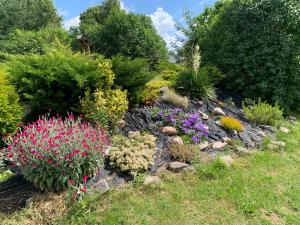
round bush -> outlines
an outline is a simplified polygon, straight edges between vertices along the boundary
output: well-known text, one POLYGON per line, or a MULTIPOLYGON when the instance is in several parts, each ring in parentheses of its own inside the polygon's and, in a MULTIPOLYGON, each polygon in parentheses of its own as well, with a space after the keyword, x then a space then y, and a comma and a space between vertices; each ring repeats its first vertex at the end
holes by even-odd
POLYGON ((14 136, 6 139, 8 146, 6 150, 7 157, 20 168, 25 179, 33 183, 38 188, 45 190, 61 190, 67 187, 69 183, 77 185, 82 181, 84 176, 92 176, 103 162, 103 157, 109 144, 109 140, 106 132, 101 128, 96 129, 87 123, 81 122, 81 119, 74 119, 73 115, 69 115, 64 121, 60 118, 51 118, 43 117, 35 122, 25 127, 18 133, 14 136))
POLYGON ((244 125, 238 120, 232 117, 228 116, 223 116, 225 117, 222 117, 220 121, 221 125, 224 129, 231 130, 235 130, 239 132, 244 130, 244 125))

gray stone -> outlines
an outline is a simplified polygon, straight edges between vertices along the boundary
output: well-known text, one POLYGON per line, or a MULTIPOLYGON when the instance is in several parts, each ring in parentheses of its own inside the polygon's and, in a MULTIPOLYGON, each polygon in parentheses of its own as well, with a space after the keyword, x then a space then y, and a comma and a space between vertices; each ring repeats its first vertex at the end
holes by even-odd
POLYGON ((280 147, 285 147, 286 145, 286 143, 282 141, 277 141, 271 140, 271 142, 270 143, 274 145, 276 145, 280 147))
POLYGON ((276 145, 270 143, 270 144, 267 145, 267 147, 268 149, 273 151, 276 150, 280 149, 280 146, 276 145))
POLYGON ((297 118, 294 116, 288 116, 287 119, 288 120, 292 122, 297 122, 297 118))
POLYGON ((252 140, 247 131, 246 129, 244 132, 241 132, 238 134, 240 138, 247 147, 249 147, 254 148, 255 146, 255 144, 252 140))
POLYGON ((220 159, 227 167, 231 167, 233 165, 234 161, 232 157, 228 156, 221 156, 220 159))
POLYGON ((168 170, 169 170, 176 173, 184 171, 189 171, 194 170, 190 168, 193 167, 188 164, 180 162, 172 162, 168 164, 168 170))
POLYGON ((272 126, 264 125, 260 125, 258 126, 264 130, 266 130, 272 133, 275 133, 276 132, 276 128, 272 126))
POLYGON ((202 143, 199 145, 199 147, 200 151, 205 150, 208 146, 209 148, 209 143, 206 141, 202 143))
POLYGON ((184 144, 184 143, 181 137, 177 136, 170 139, 170 141, 171 144, 180 144, 180 145, 184 144))
POLYGON ((216 115, 218 115, 225 116, 226 114, 225 113, 221 108, 217 107, 215 108, 214 108, 212 113, 216 115))
POLYGON ((216 150, 220 150, 224 148, 229 144, 225 142, 218 141, 214 143, 213 142, 212 148, 216 150))
POLYGON ((165 92, 169 91, 169 88, 167 87, 163 87, 158 90, 162 93, 166 93, 165 92))
POLYGON ((219 127, 223 127, 222 126, 220 121, 215 121, 215 122, 219 127))
POLYGON ((159 177, 155 176, 153 176, 149 175, 145 177, 144 184, 145 186, 154 185, 159 185, 161 183, 161 179, 159 177))
POLYGON ((105 181, 107 180, 101 180, 92 185, 90 189, 89 188, 88 193, 92 194, 95 193, 101 193, 101 194, 106 192, 109 191, 110 188, 107 182, 105 181))
POLYGON ((287 134, 291 131, 287 128, 285 127, 284 127, 280 127, 280 131, 287 134))
POLYGON ((124 128, 126 125, 126 121, 122 119, 117 122, 119 123, 117 123, 119 128, 124 128))
POLYGON ((204 120, 208 120, 209 118, 210 117, 206 114, 200 111, 199 113, 202 119, 204 120))
POLYGON ((163 133, 169 136, 176 135, 177 133, 177 131, 175 127, 167 126, 165 127, 163 127, 162 130, 163 133))

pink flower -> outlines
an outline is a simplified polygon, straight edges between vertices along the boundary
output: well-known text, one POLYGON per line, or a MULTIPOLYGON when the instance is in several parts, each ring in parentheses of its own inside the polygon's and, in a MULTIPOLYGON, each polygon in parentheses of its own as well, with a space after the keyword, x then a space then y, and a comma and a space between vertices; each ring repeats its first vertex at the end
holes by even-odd
POLYGON ((87 182, 88 176, 84 176, 83 178, 83 182, 86 183, 87 182))
POLYGON ((87 152, 82 152, 81 156, 82 154, 82 158, 83 157, 87 156, 87 152))
POLYGON ((87 192, 87 187, 85 185, 81 190, 80 188, 80 192, 84 193, 87 192))

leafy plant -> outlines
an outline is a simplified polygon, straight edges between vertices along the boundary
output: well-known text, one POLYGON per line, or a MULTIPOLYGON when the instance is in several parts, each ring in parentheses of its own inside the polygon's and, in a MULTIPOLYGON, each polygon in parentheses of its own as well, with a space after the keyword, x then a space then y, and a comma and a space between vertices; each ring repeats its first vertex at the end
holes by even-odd
POLYGON ((110 89, 114 80, 114 74, 111 69, 111 64, 109 60, 106 60, 101 57, 91 55, 87 56, 79 53, 74 54, 70 49, 61 46, 43 55, 34 54, 14 57, 6 63, 8 74, 11 80, 19 91, 21 102, 27 105, 31 112, 31 116, 47 113, 49 108, 55 113, 64 114, 69 111, 77 111, 79 106, 79 97, 84 95, 84 92, 89 89, 93 91, 97 89, 105 91, 110 89))
POLYGON ((130 133, 128 138, 119 135, 114 137, 112 140, 112 146, 109 152, 109 156, 111 163, 111 165, 117 167, 120 171, 129 173, 134 176, 135 176, 140 172, 147 170, 154 162, 154 158, 153 157, 156 151, 156 139, 154 136, 147 134, 141 134, 137 132, 130 133))
POLYGON ((173 144, 169 147, 169 152, 171 157, 175 160, 182 162, 185 162, 190 163, 196 156, 197 152, 197 148, 193 145, 192 145, 173 144))
POLYGON ((75 119, 73 115, 69 115, 64 121, 60 118, 51 118, 43 117, 19 131, 15 136, 9 137, 5 140, 8 146, 6 149, 6 157, 14 163, 20 168, 21 172, 25 179, 31 182, 38 188, 44 190, 61 190, 66 188, 70 184, 77 185, 87 176, 92 176, 99 168, 102 164, 106 149, 109 144, 109 140, 105 131, 100 126, 96 129, 87 123, 83 123, 80 118, 75 119))
POLYGON ((226 116, 222 116, 220 122, 222 127, 228 130, 235 130, 239 132, 244 130, 244 125, 238 120, 232 117, 226 116))
MULTIPOLYGON (((0 137, 5 135, 8 133, 14 133, 17 128, 17 124, 20 123, 22 118, 23 114, 22 108, 19 103, 19 98, 15 90, 14 86, 11 85, 8 80, 7 75, 4 71, 0 69, 0 137)), ((0 142, 0 146, 1 148, 1 144, 0 142)))
POLYGON ((260 100, 256 103, 255 101, 251 103, 251 104, 247 106, 243 103, 243 110, 247 119, 260 125, 275 125, 281 121, 283 120, 283 111, 277 104, 273 106, 267 103, 260 100))
POLYGON ((107 127, 110 122, 113 128, 117 123, 124 115, 128 107, 128 103, 127 98, 126 91, 121 91, 119 88, 114 90, 110 90, 105 92, 98 90, 91 96, 90 92, 88 90, 85 94, 85 98, 80 100, 82 112, 84 113, 86 118, 91 121, 98 123, 102 126, 107 127))
POLYGON ((224 163, 219 159, 215 159, 211 164, 205 165, 200 165, 196 168, 197 170, 198 175, 203 179, 214 179, 222 177, 224 177, 228 171, 228 169, 224 163))
POLYGON ((141 94, 142 102, 148 102, 155 101, 158 97, 160 93, 160 88, 164 87, 168 87, 172 85, 173 84, 169 81, 165 80, 161 80, 155 79, 156 80, 152 80, 147 83, 146 84, 141 94))

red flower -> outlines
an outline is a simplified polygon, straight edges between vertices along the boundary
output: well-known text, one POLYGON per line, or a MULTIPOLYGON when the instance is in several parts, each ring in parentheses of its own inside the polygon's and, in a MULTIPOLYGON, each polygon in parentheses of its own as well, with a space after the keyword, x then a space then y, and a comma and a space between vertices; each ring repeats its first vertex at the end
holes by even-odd
POLYGON ((81 156, 82 154, 82 158, 83 157, 87 156, 87 152, 82 152, 81 156))
POLYGON ((83 182, 86 183, 87 182, 88 176, 84 176, 83 178, 83 182))
POLYGON ((84 193, 87 192, 87 187, 85 185, 81 190, 80 188, 80 192, 84 193))

